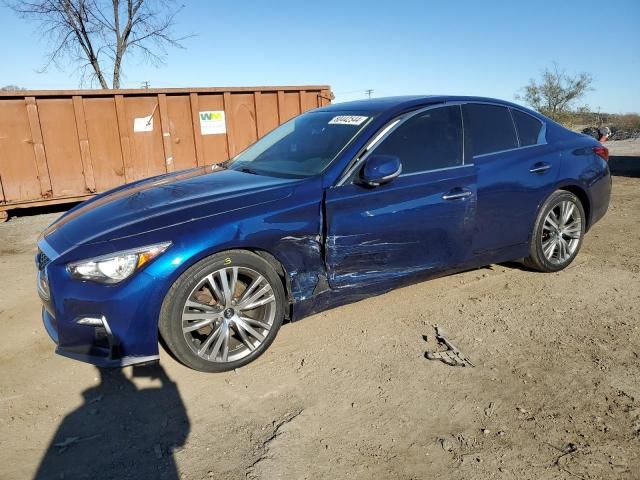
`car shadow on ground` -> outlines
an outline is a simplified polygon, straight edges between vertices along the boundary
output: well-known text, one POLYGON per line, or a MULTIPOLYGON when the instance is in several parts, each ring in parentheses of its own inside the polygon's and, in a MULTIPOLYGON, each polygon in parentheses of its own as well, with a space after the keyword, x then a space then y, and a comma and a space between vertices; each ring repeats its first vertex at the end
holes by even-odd
POLYGON ((508 261, 499 263, 500 266, 513 270, 518 270, 526 272, 537 272, 537 271, 524 265, 521 261, 514 260, 512 261, 508 261))
POLYGON ((190 430, 190 424, 185 407, 176 385, 166 374, 162 366, 156 365, 133 367, 133 377, 145 377, 135 382, 149 385, 141 389, 120 369, 98 370, 99 384, 82 392, 84 401, 82 405, 64 417, 51 441, 35 475, 36 479, 84 478, 91 479, 179 479, 179 474, 174 455, 185 443, 190 430))
POLYGON ((609 156, 609 165, 611 174, 617 176, 621 176, 633 178, 640 178, 640 157, 634 156, 609 156))

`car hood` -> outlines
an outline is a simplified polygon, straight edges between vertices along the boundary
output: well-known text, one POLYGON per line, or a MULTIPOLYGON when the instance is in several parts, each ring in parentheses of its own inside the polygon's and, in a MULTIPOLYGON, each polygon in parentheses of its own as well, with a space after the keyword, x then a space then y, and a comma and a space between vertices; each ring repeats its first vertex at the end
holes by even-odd
POLYGON ((61 254, 79 244, 96 243, 136 235, 209 216, 278 200, 289 196, 298 180, 255 175, 214 166, 206 166, 151 178, 126 185, 97 196, 79 205, 65 214, 42 233, 48 245, 61 254))

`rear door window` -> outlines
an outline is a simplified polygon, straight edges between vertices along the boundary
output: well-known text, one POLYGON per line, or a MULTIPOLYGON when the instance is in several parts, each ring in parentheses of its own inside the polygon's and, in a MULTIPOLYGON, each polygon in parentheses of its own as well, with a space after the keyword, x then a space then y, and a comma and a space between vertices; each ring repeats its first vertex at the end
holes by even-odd
POLYGON ((539 138, 542 127, 542 123, 534 117, 518 110, 513 109, 511 110, 518 133, 520 142, 520 146, 527 146, 539 144, 539 138))
POLYGON ((471 155, 475 156, 517 148, 518 144, 513 121, 508 108, 495 105, 470 103, 462 105, 465 131, 467 138, 467 146, 471 151, 471 155))
POLYGON ((460 107, 456 105, 431 109, 410 118, 400 125, 375 149, 375 153, 397 156, 400 160, 402 165, 402 173, 406 174, 458 166, 463 164, 462 129, 462 121, 460 107))

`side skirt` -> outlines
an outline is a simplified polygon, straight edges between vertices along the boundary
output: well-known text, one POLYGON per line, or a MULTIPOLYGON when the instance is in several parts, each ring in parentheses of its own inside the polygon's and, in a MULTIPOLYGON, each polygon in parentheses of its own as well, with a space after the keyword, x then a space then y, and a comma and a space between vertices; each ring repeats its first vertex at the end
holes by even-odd
POLYGON ((383 282, 369 283, 334 289, 329 288, 325 278, 321 288, 317 288, 312 297, 293 303, 291 311, 291 322, 297 321, 316 313, 383 294, 395 289, 421 282, 483 267, 489 265, 519 260, 529 255, 529 244, 520 244, 502 250, 498 252, 486 252, 467 263, 456 268, 438 271, 428 270, 409 274, 403 277, 397 277, 383 282))

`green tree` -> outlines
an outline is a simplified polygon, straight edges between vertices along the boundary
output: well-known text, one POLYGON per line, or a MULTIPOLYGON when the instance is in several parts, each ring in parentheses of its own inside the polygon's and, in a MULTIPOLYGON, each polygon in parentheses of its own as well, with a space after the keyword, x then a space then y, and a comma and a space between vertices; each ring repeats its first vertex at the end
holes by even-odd
POLYGON ((543 71, 540 79, 531 79, 528 84, 521 89, 521 93, 516 95, 516 99, 524 101, 537 111, 555 120, 560 121, 576 108, 576 103, 590 90, 593 79, 589 73, 583 72, 571 76, 554 64, 552 68, 547 68, 543 71))

